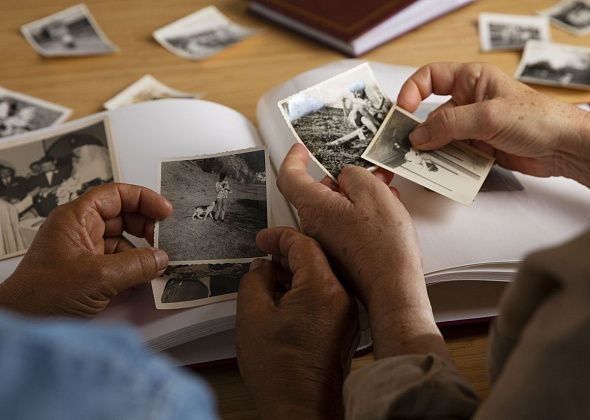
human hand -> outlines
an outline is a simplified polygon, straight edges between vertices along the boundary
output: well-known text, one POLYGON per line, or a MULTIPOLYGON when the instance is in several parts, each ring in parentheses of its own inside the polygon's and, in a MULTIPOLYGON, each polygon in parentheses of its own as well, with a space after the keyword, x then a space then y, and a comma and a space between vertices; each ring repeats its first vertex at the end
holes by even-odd
POLYGON ((307 172, 308 152, 302 145, 294 145, 283 162, 277 181, 279 189, 298 211, 303 232, 317 239, 357 296, 367 306, 374 343, 374 353, 377 358, 398 354, 435 352, 443 357, 448 357, 444 342, 435 324, 425 285, 417 236, 410 216, 398 198, 397 190, 387 187, 393 175, 379 170, 372 174, 365 169, 349 165, 343 168, 338 178, 338 184, 326 177, 321 183, 314 181, 307 172))
POLYGON ((0 287, 0 306, 16 311, 39 315, 63 315, 92 316, 104 309, 112 298, 123 290, 145 283, 161 274, 168 264, 168 257, 164 251, 150 248, 136 248, 123 237, 123 231, 153 243, 154 221, 164 219, 173 211, 170 203, 160 195, 146 188, 124 184, 107 184, 91 190, 78 199, 54 209, 41 227, 23 259, 13 274, 0 287))
POLYGON ((410 140, 417 149, 430 150, 439 148, 454 140, 470 140, 473 146, 495 156, 497 163, 507 168, 536 176, 568 176, 582 182, 590 180, 590 115, 574 106, 554 100, 513 79, 492 65, 480 63, 435 63, 424 66, 415 72, 403 85, 397 99, 397 104, 411 113, 417 109, 421 101, 433 93, 453 96, 450 101, 436 110, 410 134, 410 140))
POLYGON ((256 243, 260 249, 277 257, 277 267, 269 261, 257 260, 252 263, 249 273, 242 278, 238 295, 236 327, 236 343, 238 362, 242 376, 256 402, 262 418, 340 418, 342 414, 342 384, 350 368, 352 356, 355 350, 359 331, 357 310, 355 301, 345 290, 332 271, 322 250, 316 241, 290 228, 272 228, 261 231, 257 236, 256 243), (290 276, 290 286, 287 292, 281 295, 275 293, 278 282, 290 276))

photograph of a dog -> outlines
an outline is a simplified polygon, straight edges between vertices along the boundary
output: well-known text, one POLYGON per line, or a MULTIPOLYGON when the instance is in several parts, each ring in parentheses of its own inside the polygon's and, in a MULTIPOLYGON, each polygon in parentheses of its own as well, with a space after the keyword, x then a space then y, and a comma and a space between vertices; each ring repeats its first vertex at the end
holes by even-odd
POLYGON ((160 171, 160 192, 172 203, 174 210, 171 216, 158 224, 156 231, 156 246, 165 250, 173 263, 245 262, 252 259, 265 256, 255 245, 255 235, 262 229, 268 227, 269 211, 266 177, 266 149, 258 148, 212 156, 162 161, 160 171))

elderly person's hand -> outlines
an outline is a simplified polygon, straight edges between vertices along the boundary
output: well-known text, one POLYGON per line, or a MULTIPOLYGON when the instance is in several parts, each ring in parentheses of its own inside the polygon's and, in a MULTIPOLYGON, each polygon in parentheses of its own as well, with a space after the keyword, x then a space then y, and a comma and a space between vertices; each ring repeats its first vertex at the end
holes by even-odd
POLYGON ((480 63, 463 64, 459 63, 436 63, 423 66, 405 82, 398 96, 397 105, 411 112, 415 111, 422 100, 432 94, 451 95, 453 99, 429 115, 427 119, 410 134, 411 143, 420 150, 430 150, 439 148, 454 140, 471 140, 472 145, 495 156, 498 163, 504 167, 535 176, 567 176, 590 186, 590 114, 571 105, 559 102, 539 93, 506 75, 493 65, 480 63))
POLYGON ((277 182, 281 193, 297 208, 303 232, 318 240, 348 284, 359 298, 367 307, 373 334, 375 355, 379 358, 401 353, 431 351, 447 357, 446 348, 434 321, 426 290, 421 261, 421 254, 412 220, 395 192, 386 185, 391 181, 391 175, 380 171, 373 174, 362 168, 348 165, 343 168, 338 178, 338 184, 328 178, 316 183, 307 172, 308 152, 302 145, 295 145, 286 157, 281 167, 277 182))
POLYGON ((108 184, 93 189, 76 200, 54 209, 40 229, 18 268, 0 287, 0 306, 16 311, 38 315, 63 315, 92 316, 106 307, 112 297, 125 289, 146 283, 164 271, 168 263, 168 256, 164 251, 151 248, 136 248, 123 236, 124 232, 144 238, 153 244, 154 222, 167 217, 172 211, 171 205, 165 198, 147 188, 123 184, 108 184))
POLYGON ((277 264, 263 260, 254 261, 249 272, 241 280, 238 298, 236 329, 236 342, 239 367, 245 382, 256 402, 262 418, 277 419, 293 418, 314 419, 342 418, 342 384, 349 370, 358 335, 358 319, 355 301, 346 291, 335 276, 322 250, 316 241, 290 228, 272 228, 259 232, 256 242, 260 249, 277 257, 277 264), (288 289, 284 294, 276 292, 278 283, 287 284, 288 289))

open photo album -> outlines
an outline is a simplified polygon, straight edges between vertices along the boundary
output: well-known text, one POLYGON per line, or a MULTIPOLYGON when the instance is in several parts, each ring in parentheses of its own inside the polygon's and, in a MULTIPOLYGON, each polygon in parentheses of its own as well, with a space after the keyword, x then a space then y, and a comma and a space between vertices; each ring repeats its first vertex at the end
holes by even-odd
MULTIPOLYGON (((78 196, 93 186, 116 181, 142 185, 162 193, 174 203, 174 216, 158 224, 155 244, 168 252, 171 262, 164 275, 145 288, 123 292, 93 322, 126 322, 133 325, 153 351, 166 351, 181 364, 203 363, 235 357, 233 334, 239 281, 254 258, 264 257, 253 243, 256 232, 265 227, 285 225, 298 228, 297 212, 282 197, 275 185, 277 170, 291 146, 297 142, 315 144, 323 151, 315 153, 307 171, 316 179, 336 175, 342 162, 352 160, 370 168, 376 164, 405 172, 392 181, 415 222, 421 246, 425 277, 435 316, 438 323, 466 322, 495 317, 500 294, 515 275, 519 263, 529 252, 561 242, 590 226, 590 191, 576 182, 561 178, 540 179, 498 168, 487 156, 472 156, 463 144, 452 150, 417 157, 404 148, 394 162, 376 146, 372 162, 362 158, 371 143, 384 140, 394 148, 407 147, 407 138, 399 136, 401 127, 411 127, 449 98, 430 96, 413 115, 396 114, 395 100, 402 84, 416 69, 378 63, 360 67, 365 78, 348 77, 345 84, 317 95, 300 95, 322 82, 359 68, 356 60, 342 60, 299 75, 263 95, 257 105, 257 127, 240 113, 217 103, 193 99, 166 99, 126 106, 61 125, 0 141, 1 188, 17 176, 30 187, 13 192, 14 198, 0 198, 1 281, 10 276, 49 210, 78 196), (449 170, 461 172, 461 181, 476 187, 467 199, 452 199, 406 174, 412 171, 429 177, 428 183, 452 179, 449 170), (458 157, 475 159, 458 166, 458 157), (400 125, 390 126, 395 118, 400 118, 400 125)), ((365 328, 360 348, 370 345, 370 332, 365 328)), ((129 237, 138 247, 147 242, 129 237)))

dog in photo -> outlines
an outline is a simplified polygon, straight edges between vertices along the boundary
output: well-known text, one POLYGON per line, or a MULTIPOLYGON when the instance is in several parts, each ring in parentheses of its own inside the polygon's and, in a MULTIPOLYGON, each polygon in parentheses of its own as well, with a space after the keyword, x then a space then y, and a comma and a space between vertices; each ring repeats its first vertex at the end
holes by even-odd
POLYGON ((213 212, 215 208, 216 202, 214 201, 207 205, 194 207, 196 208, 192 216, 193 219, 204 220, 209 216, 212 220, 213 218, 213 212))

